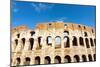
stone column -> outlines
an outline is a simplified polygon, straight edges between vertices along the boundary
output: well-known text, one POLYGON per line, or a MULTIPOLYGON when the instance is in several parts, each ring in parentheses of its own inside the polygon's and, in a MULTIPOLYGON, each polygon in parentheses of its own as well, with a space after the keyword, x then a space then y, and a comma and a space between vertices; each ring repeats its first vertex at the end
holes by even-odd
POLYGON ((18 41, 18 45, 16 47, 16 51, 18 52, 22 50, 23 45, 20 39, 18 41))
POLYGON ((38 41, 37 37, 34 37, 34 42, 33 49, 31 50, 36 50, 36 49, 38 45, 38 41))
POLYGON ((25 43, 24 50, 26 51, 30 49, 30 45, 29 40, 26 40, 25 43))

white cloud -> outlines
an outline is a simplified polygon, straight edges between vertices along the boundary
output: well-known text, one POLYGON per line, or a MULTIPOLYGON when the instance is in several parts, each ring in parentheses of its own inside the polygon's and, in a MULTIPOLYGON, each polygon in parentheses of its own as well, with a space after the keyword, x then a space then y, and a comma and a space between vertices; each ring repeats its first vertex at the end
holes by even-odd
POLYGON ((42 11, 49 9, 50 9, 54 6, 52 5, 48 5, 41 3, 37 4, 33 3, 31 4, 34 9, 39 12, 42 11))

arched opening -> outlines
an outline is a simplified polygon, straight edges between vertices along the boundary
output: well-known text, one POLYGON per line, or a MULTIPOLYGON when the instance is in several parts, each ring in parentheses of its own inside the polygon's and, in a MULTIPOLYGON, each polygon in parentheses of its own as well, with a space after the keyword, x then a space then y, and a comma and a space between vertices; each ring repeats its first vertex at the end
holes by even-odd
POLYGON ((69 38, 70 37, 65 36, 64 39, 64 45, 65 49, 66 47, 70 47, 69 38))
POLYGON ((73 38, 73 42, 72 40, 73 46, 77 46, 78 44, 77 43, 77 39, 74 35, 73 38))
POLYGON ((79 56, 77 55, 75 55, 74 58, 74 62, 79 62, 80 60, 79 56))
POLYGON ((94 46, 92 38, 90 38, 91 47, 92 46, 94 46))
POLYGON ((71 57, 68 55, 67 54, 64 58, 64 62, 67 63, 71 63, 71 57))
POLYGON ((84 42, 82 37, 80 37, 79 40, 80 45, 83 46, 84 46, 84 42))
POLYGON ((68 36, 69 34, 69 32, 68 31, 64 31, 64 36, 68 36))
POLYGON ((88 56, 90 62, 91 60, 92 62, 92 57, 90 53, 88 56))
POLYGON ((86 37, 85 39, 87 49, 88 48, 90 48, 89 41, 86 37))
POLYGON ((15 39, 15 43, 17 47, 18 44, 18 39, 15 39))
POLYGON ((85 62, 87 61, 87 59, 85 55, 82 55, 82 61, 85 62))
POLYGON ((61 37, 59 36, 58 35, 55 39, 55 46, 56 48, 60 48, 61 46, 61 37))
POLYGON ((51 36, 48 36, 47 39, 47 43, 48 45, 52 45, 52 40, 51 36))
POLYGON ((88 36, 86 31, 85 33, 84 31, 84 36, 88 36))
POLYGON ((34 39, 32 38, 29 39, 30 43, 30 49, 32 50, 34 42, 34 39))
POLYGON ((31 36, 32 36, 36 33, 33 31, 30 32, 31 36))
POLYGON ((16 58, 16 62, 17 60, 16 65, 20 65, 21 60, 18 56, 18 58, 16 58))
POLYGON ((21 37, 20 36, 20 34, 17 34, 17 38, 21 37))
POLYGON ((60 56, 56 56, 55 59, 55 63, 61 63, 61 57, 60 56))
POLYGON ((46 56, 45 59, 45 64, 50 64, 51 62, 51 60, 49 56, 46 56))
POLYGON ((25 38, 22 38, 22 43, 24 47, 25 44, 25 38))
POLYGON ((28 57, 25 58, 25 63, 24 64, 26 65, 30 65, 30 58, 28 57))
POLYGON ((96 54, 92 55, 94 56, 94 61, 96 61, 96 54))
POLYGON ((38 56, 36 57, 35 58, 35 64, 39 65, 40 63, 40 57, 38 56))

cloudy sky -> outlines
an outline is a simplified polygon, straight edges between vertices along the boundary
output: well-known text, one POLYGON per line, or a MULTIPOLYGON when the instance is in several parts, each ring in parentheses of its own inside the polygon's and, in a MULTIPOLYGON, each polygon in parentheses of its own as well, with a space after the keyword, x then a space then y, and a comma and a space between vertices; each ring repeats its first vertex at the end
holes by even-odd
POLYGON ((93 27, 95 27, 95 16, 96 18, 95 13, 95 8, 96 10, 95 6, 84 6, 80 5, 64 4, 58 4, 50 3, 34 2, 25 2, 13 1, 12 3, 12 7, 10 8, 12 8, 11 12, 12 10, 11 14, 12 20, 11 18, 12 23, 12 27, 20 26, 21 25, 25 25, 29 27, 30 28, 35 28, 36 24, 40 23, 49 22, 54 22, 58 21, 63 22, 68 22, 81 24, 93 27))

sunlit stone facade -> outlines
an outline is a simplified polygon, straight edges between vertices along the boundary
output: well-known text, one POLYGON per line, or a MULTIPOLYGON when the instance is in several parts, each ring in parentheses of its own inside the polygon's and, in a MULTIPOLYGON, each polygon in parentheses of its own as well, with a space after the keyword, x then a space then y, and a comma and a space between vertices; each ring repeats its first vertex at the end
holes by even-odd
POLYGON ((11 37, 12 35, 11 42, 11 64, 12 66, 21 65, 26 65, 43 64, 66 63, 78 62, 95 61, 96 59, 96 51, 95 53, 96 43, 95 28, 90 27, 78 24, 59 22, 55 22, 51 23, 43 23, 39 24, 33 29, 29 29, 25 26, 20 26, 13 29, 12 29, 11 33, 12 31, 11 37))

